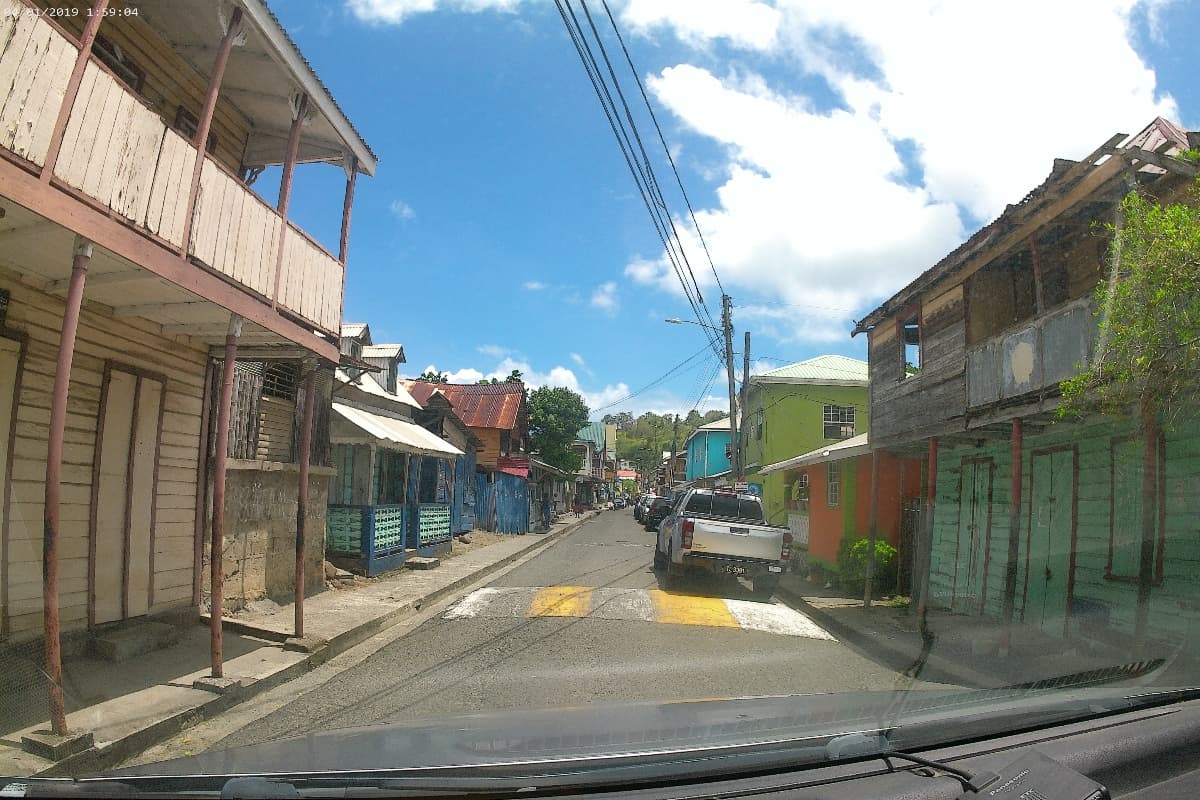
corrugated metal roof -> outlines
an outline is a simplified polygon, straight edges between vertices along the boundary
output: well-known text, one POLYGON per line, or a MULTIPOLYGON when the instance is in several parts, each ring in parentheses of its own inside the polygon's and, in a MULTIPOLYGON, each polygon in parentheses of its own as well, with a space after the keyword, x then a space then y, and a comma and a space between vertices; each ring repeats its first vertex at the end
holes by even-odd
POLYGON ((343 322, 341 326, 340 333, 341 337, 352 338, 357 338, 363 335, 369 328, 368 324, 364 323, 349 323, 343 322))
POLYGON ((396 401, 414 408, 419 408, 423 407, 404 387, 398 384, 396 393, 388 392, 373 375, 365 374, 359 376, 357 380, 352 380, 348 372, 338 369, 337 376, 341 382, 357 386, 366 393, 396 401))
POLYGON ((796 457, 768 465, 758 470, 759 474, 765 474, 824 462, 841 460, 867 454, 870 450, 868 434, 864 433, 834 444, 822 447, 796 457))
POLYGON ((592 442, 602 449, 605 443, 605 427, 603 422, 589 422, 586 426, 580 429, 576 436, 576 440, 588 441, 592 442))
POLYGON ((401 381, 418 401, 424 403, 436 391, 440 391, 450 402, 456 415, 470 427, 512 430, 516 428, 525 396, 523 383, 473 384, 435 384, 419 381, 401 381))
POLYGON ((868 362, 844 356, 831 354, 817 357, 788 365, 756 375, 752 375, 751 382, 780 382, 837 385, 867 385, 868 377, 868 362))
POLYGON ((335 402, 331 405, 335 412, 370 436, 396 446, 402 451, 441 457, 451 457, 465 454, 462 451, 416 424, 411 422, 377 414, 361 409, 335 402))
POLYGON ((381 344, 377 345, 367 345, 363 347, 362 358, 399 358, 403 363, 404 359, 404 352, 402 344, 381 344))

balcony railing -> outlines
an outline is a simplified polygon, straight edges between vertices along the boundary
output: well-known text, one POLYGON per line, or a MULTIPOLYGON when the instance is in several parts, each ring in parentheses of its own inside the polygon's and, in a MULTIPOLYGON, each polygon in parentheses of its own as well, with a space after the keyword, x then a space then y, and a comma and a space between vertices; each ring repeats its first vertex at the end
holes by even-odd
MULTIPOLYGON (((52 167, 55 180, 74 189, 176 250, 328 333, 339 330, 344 266, 238 180, 206 154, 186 248, 184 242, 188 202, 197 149, 168 126, 157 113, 95 60, 87 64, 66 126, 60 151, 52 167), (275 276, 282 236, 283 257, 278 281, 275 276)), ((0 0, 0 42, 9 41, 0 54, 0 145, 40 167, 44 166, 58 113, 79 48, 48 22, 15 0, 0 0)))
POLYGON ((968 406, 975 407, 1015 398, 1051 387, 1076 374, 1090 359, 1098 331, 1093 302, 1085 297, 1030 321, 1020 327, 997 336, 970 350, 966 353, 968 406))

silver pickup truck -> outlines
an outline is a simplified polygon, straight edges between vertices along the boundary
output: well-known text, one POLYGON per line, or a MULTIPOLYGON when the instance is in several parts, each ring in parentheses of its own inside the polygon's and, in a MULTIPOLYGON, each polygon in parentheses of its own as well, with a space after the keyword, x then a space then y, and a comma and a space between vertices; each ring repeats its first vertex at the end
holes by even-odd
POLYGON ((719 489, 691 489, 683 496, 670 514, 659 526, 654 557, 655 569, 666 570, 666 585, 673 586, 689 571, 700 571, 746 578, 752 581, 754 595, 765 599, 771 596, 790 557, 792 535, 788 529, 765 524, 761 499, 754 495, 719 489))

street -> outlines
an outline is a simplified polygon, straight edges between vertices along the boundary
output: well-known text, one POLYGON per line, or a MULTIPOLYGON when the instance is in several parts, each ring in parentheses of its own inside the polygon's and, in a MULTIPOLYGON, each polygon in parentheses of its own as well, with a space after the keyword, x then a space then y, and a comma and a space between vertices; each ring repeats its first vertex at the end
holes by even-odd
MULTIPOLYGON (((238 746, 286 736, 384 721, 488 710, 706 698, 896 688, 899 676, 844 646, 801 614, 775 600, 770 604, 753 602, 745 586, 688 582, 680 593, 663 593, 651 565, 654 538, 625 511, 607 511, 525 563, 456 602, 351 667, 300 695, 294 694, 209 744, 216 747, 238 746)), ((158 752, 159 759, 181 753, 158 752)))

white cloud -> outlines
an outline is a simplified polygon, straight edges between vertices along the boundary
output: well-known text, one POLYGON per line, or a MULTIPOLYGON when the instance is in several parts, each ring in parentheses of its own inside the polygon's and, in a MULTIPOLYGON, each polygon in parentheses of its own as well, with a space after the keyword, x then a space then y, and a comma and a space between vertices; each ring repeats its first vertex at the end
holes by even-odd
POLYGON ((752 0, 633 0, 621 14, 622 22, 635 29, 647 32, 660 27, 669 25, 682 40, 698 45, 715 38, 723 38, 742 46, 754 49, 764 49, 773 45, 779 26, 780 12, 769 4, 752 0))
POLYGON ((534 280, 524 282, 523 287, 525 290, 536 291, 547 289, 548 285, 542 282, 534 280))
POLYGON ((473 368, 464 368, 447 374, 447 379, 449 383, 468 384, 472 384, 477 383, 485 377, 483 373, 473 368))
POLYGON ((436 0, 348 0, 347 4, 352 13, 361 20, 373 24, 401 24, 407 17, 435 11, 440 7, 459 11, 478 12, 487 10, 514 11, 522 0, 451 0, 451 2, 440 2, 436 0))
POLYGON ((610 281, 601 285, 594 290, 591 296, 590 302, 592 306, 599 308, 611 315, 616 313, 618 305, 618 300, 616 295, 617 283, 610 281))
POLYGON ((503 358, 513 351, 509 349, 498 345, 486 344, 478 347, 477 350, 481 354, 496 358, 503 358))
POLYGON ((568 355, 576 364, 582 367, 585 366, 585 361, 583 357, 577 353, 573 352, 568 355))
POLYGON ((405 221, 415 218, 415 212, 410 205, 399 199, 393 199, 389 204, 389 210, 392 215, 398 219, 405 221))
MULTIPOLYGON (((1055 156, 1081 158, 1118 131, 1134 133, 1156 115, 1179 116, 1173 99, 1156 97, 1155 76, 1130 45, 1130 16, 1136 0, 1076 0, 1048 5, 1028 0, 1002 4, 855 2, 839 0, 780 0, 774 15, 747 1, 730 28, 720 29, 690 3, 634 0, 622 14, 635 31, 650 32, 667 25, 685 42, 707 43, 721 36, 748 55, 743 63, 781 64, 824 80, 841 102, 832 110, 743 66, 724 75, 687 62, 669 67, 648 78, 648 88, 686 130, 718 144, 727 157, 715 203, 696 214, 727 289, 806 308, 735 307, 735 315, 781 341, 844 341, 850 327, 846 308, 864 312, 952 250, 982 220, 989 220, 1046 178, 1055 156), (1071 42, 1071 59, 1063 58, 1064 42, 1071 42)), ((682 292, 668 261, 663 257, 631 258, 624 272, 633 279, 678 295, 682 292)), ((675 220, 693 264, 707 263, 689 221, 675 220)), ((696 274, 705 290, 713 278, 697 268, 696 274)))

